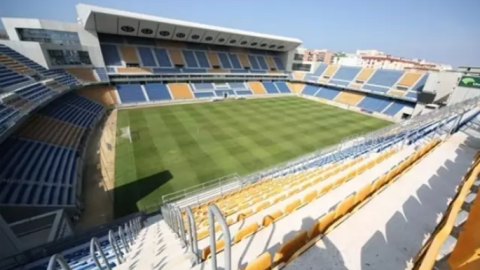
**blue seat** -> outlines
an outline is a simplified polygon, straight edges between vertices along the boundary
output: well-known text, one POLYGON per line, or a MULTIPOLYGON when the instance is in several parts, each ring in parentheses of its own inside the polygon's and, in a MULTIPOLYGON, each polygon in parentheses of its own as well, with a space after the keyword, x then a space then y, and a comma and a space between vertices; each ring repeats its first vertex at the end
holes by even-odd
POLYGON ((263 85, 265 89, 268 92, 266 93, 273 94, 277 94, 281 92, 277 89, 277 88, 275 84, 272 82, 263 82, 263 85))
POLYGON ((256 58, 260 67, 260 69, 264 70, 268 70, 269 68, 264 57, 265 56, 259 55, 257 55, 256 58))
POLYGON ((213 92, 194 92, 195 99, 196 98, 211 98, 215 97, 215 93, 213 92))
POLYGON ((361 68, 359 67, 355 67, 341 66, 336 72, 332 78, 332 79, 337 80, 341 80, 349 82, 353 81, 357 75, 361 70, 361 68))
POLYGON ((183 73, 206 73, 206 69, 196 68, 184 68, 182 69, 183 73))
POLYGON ((214 91, 217 96, 222 97, 226 94, 229 96, 235 96, 235 94, 234 90, 216 90, 214 91))
POLYGON ((285 69, 284 65, 281 59, 279 58, 281 57, 273 57, 273 58, 278 70, 285 70, 285 69))
POLYGON ((313 96, 320 90, 320 87, 319 86, 307 85, 303 88, 302 94, 313 96))
POLYGON ((422 92, 426 82, 428 78, 428 73, 426 74, 424 74, 420 80, 413 86, 412 90, 419 92, 422 92))
POLYGON ((236 54, 229 53, 231 54, 228 54, 229 59, 232 64, 233 69, 243 69, 243 67, 242 67, 238 58, 236 54))
POLYGON ((226 53, 220 52, 218 54, 222 68, 227 69, 231 69, 232 67, 232 63, 231 65, 230 60, 226 53))
POLYGON ((412 108, 413 106, 412 104, 401 101, 399 101, 395 100, 383 113, 387 115, 394 116, 401 110, 405 107, 409 107, 412 108))
POLYGON ((321 63, 319 65, 313 74, 313 75, 319 77, 317 76, 321 76, 328 66, 328 65, 321 63))
POLYGON ((236 94, 239 95, 251 95, 253 94, 251 90, 235 90, 236 94))
POLYGON ((291 93, 290 90, 291 89, 287 87, 289 86, 284 82, 275 82, 275 84, 277 87, 277 88, 280 92, 281 93, 291 93))
POLYGON ((388 70, 380 69, 375 71, 375 72, 371 77, 366 83, 375 85, 382 86, 389 88, 393 87, 398 80, 402 77, 403 73, 403 71, 395 70, 388 70))
POLYGON ((416 92, 406 92, 408 93, 404 96, 406 97, 414 99, 417 99, 418 97, 418 93, 416 92))
POLYGON ((169 57, 168 53, 165 49, 159 48, 155 48, 154 51, 158 63, 160 67, 173 67, 172 63, 169 57))
POLYGON ((209 68, 211 67, 207 57, 205 53, 201 51, 196 51, 194 52, 199 64, 199 67, 204 68, 209 68))
POLYGON ((193 85, 194 87, 192 88, 198 91, 200 91, 209 90, 207 91, 215 90, 215 88, 213 84, 211 83, 194 83, 193 85))
POLYGON ((158 66, 154 58, 151 48, 147 47, 137 47, 141 61, 143 65, 143 66, 152 67, 158 66))
POLYGON ((337 89, 325 87, 321 87, 319 92, 317 92, 315 96, 326 99, 333 100, 341 91, 337 89))
POLYGON ((256 57, 253 55, 248 55, 249 63, 250 61, 250 66, 252 70, 257 70, 261 69, 258 62, 256 57))
POLYGON ((199 66, 199 65, 195 57, 193 52, 188 50, 182 50, 183 55, 186 63, 187 67, 194 68, 198 68, 199 66))
POLYGON ((145 90, 149 98, 149 100, 156 101, 166 100, 170 100, 172 99, 168 89, 165 84, 161 83, 149 83, 144 85, 145 90))
POLYGON ((146 100, 140 84, 123 84, 121 85, 117 85, 117 91, 120 97, 122 103, 132 103, 145 102, 146 100))
POLYGON ((369 95, 368 95, 356 106, 369 111, 380 112, 381 112, 389 105, 391 101, 387 98, 377 96, 369 95))
POLYGON ((100 46, 105 64, 105 65, 110 66, 120 66, 123 64, 122 63, 118 49, 116 45, 102 44, 100 46))
POLYGON ((233 83, 229 83, 230 88, 233 89, 248 89, 248 87, 244 84, 246 83, 237 83, 231 82, 233 83))

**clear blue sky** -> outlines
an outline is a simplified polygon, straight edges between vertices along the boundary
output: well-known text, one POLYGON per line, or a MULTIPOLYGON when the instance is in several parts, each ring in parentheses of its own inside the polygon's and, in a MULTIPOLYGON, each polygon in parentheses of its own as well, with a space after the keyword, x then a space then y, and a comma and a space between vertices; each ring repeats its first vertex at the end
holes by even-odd
MULTIPOLYGON (((357 49, 378 49, 393 55, 446 63, 456 66, 463 65, 480 66, 480 0, 297 0, 293 1, 279 0, 155 0, 83 0, 83 3, 177 19, 258 32, 298 38, 302 40, 305 47, 351 52, 357 49)), ((80 1, 70 0, 0 0, 0 17, 19 17, 47 19, 72 22, 76 22, 76 12, 75 5, 80 1)))

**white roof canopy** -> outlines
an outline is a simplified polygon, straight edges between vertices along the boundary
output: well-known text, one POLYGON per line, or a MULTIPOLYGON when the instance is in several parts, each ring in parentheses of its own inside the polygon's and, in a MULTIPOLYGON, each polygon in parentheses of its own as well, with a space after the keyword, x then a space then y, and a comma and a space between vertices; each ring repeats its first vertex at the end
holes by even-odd
POLYGON ((81 4, 77 4, 78 21, 87 29, 103 33, 134 36, 151 38, 193 42, 211 44, 259 49, 278 51, 286 51, 293 50, 301 44, 301 40, 297 39, 256 33, 213 26, 147 15, 81 4))

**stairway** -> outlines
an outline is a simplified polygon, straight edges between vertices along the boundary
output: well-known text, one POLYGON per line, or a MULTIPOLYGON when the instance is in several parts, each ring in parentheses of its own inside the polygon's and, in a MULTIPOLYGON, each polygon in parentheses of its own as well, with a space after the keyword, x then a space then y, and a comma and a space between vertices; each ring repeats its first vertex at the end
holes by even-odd
POLYGON ((156 215, 145 220, 145 226, 141 231, 127 256, 126 261, 114 269, 123 270, 143 270, 190 269, 192 256, 186 248, 182 248, 181 241, 174 234, 160 215, 156 215))

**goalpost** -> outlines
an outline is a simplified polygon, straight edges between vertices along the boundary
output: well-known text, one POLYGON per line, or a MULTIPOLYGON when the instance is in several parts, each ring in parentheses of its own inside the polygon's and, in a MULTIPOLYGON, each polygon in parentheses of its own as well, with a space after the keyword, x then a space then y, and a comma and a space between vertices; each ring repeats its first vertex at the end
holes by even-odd
POLYGON ((132 142, 132 135, 131 131, 130 126, 126 126, 128 127, 122 127, 120 128, 118 133, 117 134, 117 144, 119 144, 126 140, 128 140, 131 144, 132 142))

